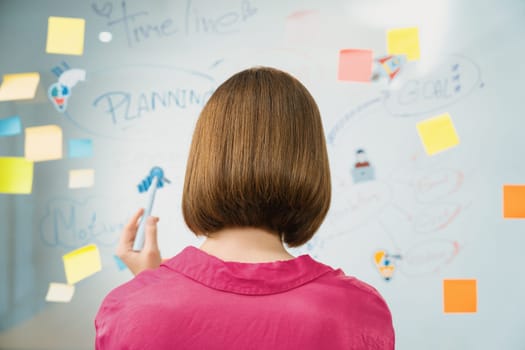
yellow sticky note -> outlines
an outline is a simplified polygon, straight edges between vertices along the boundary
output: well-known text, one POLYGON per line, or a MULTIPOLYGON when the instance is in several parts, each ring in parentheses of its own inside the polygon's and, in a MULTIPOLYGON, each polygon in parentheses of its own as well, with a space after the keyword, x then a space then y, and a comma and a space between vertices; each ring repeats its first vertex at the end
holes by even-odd
POLYGON ((455 146, 459 144, 459 138, 457 134, 451 118, 448 112, 417 123, 417 129, 425 150, 427 154, 432 155, 455 146))
POLYGON ((473 279, 445 279, 443 282, 443 304, 445 313, 473 313, 477 312, 477 280, 473 279))
POLYGON ((95 244, 91 244, 73 251, 63 256, 63 259, 66 277, 68 284, 74 284, 88 277, 101 270, 101 265, 100 254, 98 248, 95 244))
POLYGON ((75 286, 67 284, 59 283, 50 283, 47 294, 45 300, 49 302, 61 302, 65 303, 70 302, 74 294, 75 290, 75 286))
POLYGON ((392 29, 387 31, 387 51, 389 55, 396 55, 405 54, 410 62, 411 61, 418 60, 420 57, 419 36, 417 27, 408 28, 392 29))
POLYGON ((84 47, 85 21, 83 18, 55 17, 51 16, 48 20, 48 28, 46 48, 47 53, 57 54, 78 55, 82 55, 84 47))
POLYGON ((33 162, 21 157, 0 157, 0 193, 19 194, 28 194, 32 192, 33 174, 33 162))
POLYGON ((76 169, 74 170, 70 170, 69 175, 69 188, 88 188, 94 186, 94 169, 76 169))
POLYGON ((35 96, 37 87, 39 83, 40 77, 39 73, 33 72, 29 73, 9 74, 3 76, 2 84, 0 87, 0 101, 9 101, 16 100, 33 99, 35 96))
POLYGON ((56 125, 45 125, 47 126, 30 127, 25 129, 25 158, 29 160, 38 161, 43 161, 61 159, 63 155, 63 142, 62 129, 56 125))

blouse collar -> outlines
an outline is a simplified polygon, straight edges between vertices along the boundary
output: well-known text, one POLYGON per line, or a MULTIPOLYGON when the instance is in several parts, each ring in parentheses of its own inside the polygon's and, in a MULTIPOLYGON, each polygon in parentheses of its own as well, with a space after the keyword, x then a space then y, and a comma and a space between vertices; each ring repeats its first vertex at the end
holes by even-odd
POLYGON ((218 290, 249 295, 263 295, 279 293, 292 289, 307 283, 333 270, 332 268, 314 260, 308 255, 304 255, 288 260, 260 263, 247 263, 224 261, 193 246, 188 246, 176 256, 161 265, 180 273, 204 285, 218 290))

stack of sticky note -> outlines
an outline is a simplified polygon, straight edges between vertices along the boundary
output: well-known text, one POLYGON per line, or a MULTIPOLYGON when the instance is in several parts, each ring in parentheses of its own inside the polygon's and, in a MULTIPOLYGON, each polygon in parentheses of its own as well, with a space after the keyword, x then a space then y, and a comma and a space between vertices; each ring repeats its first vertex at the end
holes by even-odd
MULTIPOLYGON (((0 193, 17 194, 28 194, 32 192, 34 162, 62 159, 63 155, 63 140, 62 129, 56 125, 45 125, 25 128, 24 157, 0 157, 0 193)), ((92 244, 73 251, 63 256, 64 265, 67 284, 51 282, 46 297, 46 301, 53 302, 70 302, 75 292, 74 284, 101 270, 100 254, 96 245, 92 244)), ((85 20, 81 18, 49 17, 46 47, 46 52, 53 54, 82 55, 84 47, 85 20)), ((0 102, 33 99, 40 81, 40 75, 36 72, 3 75, 0 87, 0 102)), ((74 188, 90 187, 93 183, 94 173, 93 169, 77 169, 70 172, 69 187, 74 188)), ((69 158, 89 157, 92 155, 92 144, 90 139, 72 139, 69 143, 69 158)), ((0 119, 0 137, 18 135, 22 132, 22 124, 18 115, 0 119)))
POLYGON ((100 271, 101 269, 101 263, 100 254, 98 248, 95 244, 90 244, 70 252, 63 256, 63 261, 67 284, 51 282, 46 297, 46 301, 51 302, 70 302, 73 296, 75 289, 74 284, 100 271))

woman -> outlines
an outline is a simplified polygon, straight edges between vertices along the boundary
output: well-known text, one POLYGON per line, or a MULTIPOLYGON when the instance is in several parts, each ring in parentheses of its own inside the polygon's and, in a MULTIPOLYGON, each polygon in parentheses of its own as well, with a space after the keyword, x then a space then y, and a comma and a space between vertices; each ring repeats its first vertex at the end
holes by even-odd
POLYGON ((195 235, 203 235, 207 238, 200 248, 188 247, 176 256, 162 263, 157 243, 157 218, 148 217, 145 246, 141 253, 132 250, 138 220, 144 211, 139 210, 124 229, 117 253, 136 276, 133 280, 113 290, 103 302, 96 318, 96 347, 102 349, 394 349, 394 336, 391 315, 385 302, 375 289, 360 281, 304 255, 295 257, 288 253, 283 244, 293 247, 302 245, 314 235, 325 217, 331 198, 330 171, 320 114, 314 99, 300 82, 286 73, 270 68, 253 68, 235 74, 215 91, 201 113, 194 133, 187 166, 182 203, 184 219, 195 235))

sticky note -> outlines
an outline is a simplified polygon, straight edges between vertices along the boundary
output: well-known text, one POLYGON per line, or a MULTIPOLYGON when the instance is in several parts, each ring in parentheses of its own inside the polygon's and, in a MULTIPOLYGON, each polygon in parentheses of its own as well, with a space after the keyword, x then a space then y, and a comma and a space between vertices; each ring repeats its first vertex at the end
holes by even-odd
POLYGON ((419 35, 417 26, 410 28, 406 28, 392 29, 387 31, 387 51, 389 55, 396 55, 405 54, 410 62, 411 61, 417 60, 420 58, 419 35))
POLYGON ((429 119, 417 123, 417 129, 421 140, 427 154, 432 155, 455 146, 459 144, 459 138, 457 134, 451 118, 449 114, 445 113, 429 119))
POLYGON ((503 185, 503 218, 525 218, 525 185, 503 185))
POLYGON ((25 129, 25 158, 34 161, 46 161, 50 160, 61 159, 63 155, 63 148, 62 146, 63 142, 62 129, 56 125, 44 125, 46 126, 30 127, 25 129))
POLYGON ((29 73, 9 74, 3 76, 2 84, 0 87, 0 101, 9 101, 16 100, 33 99, 36 93, 40 77, 39 73, 33 72, 29 73))
POLYGON ((69 171, 69 183, 68 187, 73 189, 82 188, 88 188, 94 186, 94 169, 77 169, 69 171))
POLYGON ((85 21, 83 18, 55 17, 52 16, 48 18, 48 27, 46 49, 46 53, 73 55, 82 55, 84 47, 85 21))
POLYGON ((70 302, 73 296, 75 291, 75 286, 61 283, 50 283, 47 294, 45 300, 49 302, 60 302, 65 303, 70 302))
POLYGON ((113 256, 119 270, 121 271, 127 268, 126 264, 117 256, 115 255, 113 256))
POLYGON ((443 290, 444 312, 447 313, 473 313, 477 312, 477 280, 473 279, 445 279, 443 282, 443 290))
POLYGON ((74 284, 88 277, 101 270, 101 265, 100 254, 98 248, 95 244, 91 244, 73 251, 63 256, 63 259, 66 277, 68 284, 74 284))
POLYGON ((33 174, 33 162, 21 157, 0 157, 0 193, 17 194, 28 194, 32 192, 33 174))
POLYGON ((11 116, 13 117, 9 117, 0 119, 0 136, 8 136, 17 135, 21 133, 21 129, 22 129, 20 118, 17 116, 11 116))
POLYGON ((340 51, 339 56, 338 80, 363 82, 367 82, 371 81, 373 61, 373 54, 372 50, 360 49, 345 49, 340 51))
POLYGON ((92 140, 88 139, 70 139, 68 143, 68 156, 71 158, 92 157, 92 140))

